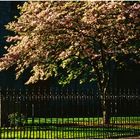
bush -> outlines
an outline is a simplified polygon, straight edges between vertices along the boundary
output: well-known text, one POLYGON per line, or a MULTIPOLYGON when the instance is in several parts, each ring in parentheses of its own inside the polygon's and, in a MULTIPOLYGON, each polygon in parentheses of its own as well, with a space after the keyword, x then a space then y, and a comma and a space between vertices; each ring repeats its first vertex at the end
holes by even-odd
POLYGON ((10 126, 23 126, 24 125, 26 120, 24 115, 19 113, 20 112, 15 112, 17 113, 12 113, 8 115, 8 119, 10 123, 10 126))

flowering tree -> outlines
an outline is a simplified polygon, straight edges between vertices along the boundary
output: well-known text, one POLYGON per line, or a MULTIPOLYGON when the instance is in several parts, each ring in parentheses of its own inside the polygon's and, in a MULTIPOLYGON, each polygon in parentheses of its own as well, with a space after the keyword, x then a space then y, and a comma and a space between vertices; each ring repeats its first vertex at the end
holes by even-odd
POLYGON ((136 2, 88 2, 83 1, 77 2, 50 2, 26 2, 21 9, 20 17, 6 26, 8 30, 14 31, 16 35, 7 37, 7 41, 12 43, 11 46, 6 48, 7 52, 0 60, 0 70, 5 70, 12 66, 16 66, 17 79, 26 69, 30 68, 31 75, 26 83, 27 84, 36 82, 39 80, 47 80, 50 76, 59 77, 59 83, 64 85, 69 84, 72 79, 80 79, 80 83, 96 80, 98 84, 99 91, 102 96, 103 118, 104 123, 109 123, 109 119, 107 102, 105 98, 108 93, 108 89, 110 78, 110 69, 114 69, 115 64, 119 65, 119 66, 124 64, 121 58, 128 57, 134 62, 139 63, 138 58, 139 58, 140 26, 140 3, 136 2))

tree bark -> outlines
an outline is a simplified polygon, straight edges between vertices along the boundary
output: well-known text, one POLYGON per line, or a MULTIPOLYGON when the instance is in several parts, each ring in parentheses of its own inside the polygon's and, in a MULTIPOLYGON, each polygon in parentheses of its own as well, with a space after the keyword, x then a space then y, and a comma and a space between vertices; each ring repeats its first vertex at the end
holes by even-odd
POLYGON ((102 111, 103 119, 103 124, 107 125, 110 124, 110 111, 109 100, 105 99, 103 99, 103 113, 102 111))
POLYGON ((110 115, 107 110, 103 110, 103 124, 106 124, 104 125, 108 124, 107 125, 110 124, 110 115))

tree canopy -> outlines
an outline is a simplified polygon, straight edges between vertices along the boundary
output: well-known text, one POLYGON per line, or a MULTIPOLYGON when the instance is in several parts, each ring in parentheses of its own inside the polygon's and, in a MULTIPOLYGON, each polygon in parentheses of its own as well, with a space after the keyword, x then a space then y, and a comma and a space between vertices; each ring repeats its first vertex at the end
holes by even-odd
POLYGON ((4 47, 7 49, 7 53, 0 59, 0 70, 5 70, 13 66, 16 66, 16 71, 17 79, 26 69, 30 68, 30 77, 26 84, 37 82, 39 80, 46 80, 50 77, 54 76, 59 78, 59 83, 64 85, 70 83, 71 80, 78 78, 81 84, 83 82, 97 80, 100 88, 103 91, 107 86, 109 79, 109 67, 115 64, 123 64, 125 57, 129 56, 129 59, 134 62, 139 63, 140 27, 140 2, 103 2, 95 1, 97 2, 86 1, 72 2, 52 1, 50 2, 26 2, 20 9, 20 17, 5 26, 7 29, 14 32, 15 34, 7 38, 7 42, 11 43, 10 47, 4 47))

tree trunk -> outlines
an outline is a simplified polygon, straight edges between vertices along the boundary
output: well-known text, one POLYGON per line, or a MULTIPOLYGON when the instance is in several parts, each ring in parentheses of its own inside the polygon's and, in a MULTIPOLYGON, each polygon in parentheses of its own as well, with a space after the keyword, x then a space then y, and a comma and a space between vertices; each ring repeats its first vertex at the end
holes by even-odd
POLYGON ((103 97, 103 102, 102 100, 103 105, 102 103, 103 110, 102 114, 103 116, 103 124, 107 125, 110 124, 110 111, 109 100, 105 98, 107 97, 103 97))
POLYGON ((103 110, 103 124, 107 125, 110 124, 110 115, 107 110, 103 110))

